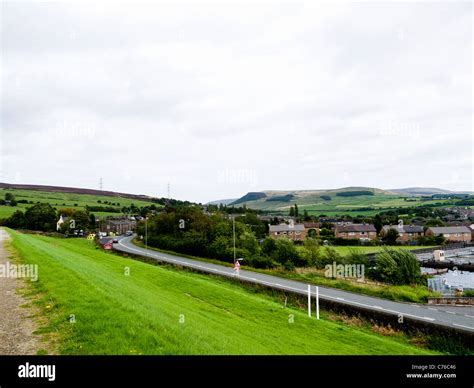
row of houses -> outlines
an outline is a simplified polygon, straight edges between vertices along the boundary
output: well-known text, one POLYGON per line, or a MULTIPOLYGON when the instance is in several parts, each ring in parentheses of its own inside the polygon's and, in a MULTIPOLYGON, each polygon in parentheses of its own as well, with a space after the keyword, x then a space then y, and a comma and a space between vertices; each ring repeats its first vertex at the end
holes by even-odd
MULTIPOLYGON (((335 238, 350 239, 356 239, 362 241, 372 241, 379 237, 384 238, 390 229, 395 229, 398 233, 397 243, 409 243, 415 241, 419 238, 425 236, 436 236, 441 235, 449 242, 470 242, 474 240, 474 223, 470 227, 464 226, 430 227, 425 231, 423 227, 418 225, 387 225, 383 227, 378 237, 376 227, 371 224, 346 224, 342 225, 336 225, 333 230, 335 238)), ((291 224, 269 225, 269 232, 270 236, 276 239, 281 238, 288 238, 295 241, 302 241, 310 234, 319 235, 320 228, 318 223, 305 223, 303 224, 291 224)))
MULTIPOLYGON (((96 220, 99 224, 99 230, 104 233, 111 234, 116 234, 120 235, 125 234, 130 231, 134 231, 138 222, 144 217, 116 218, 109 217, 104 220, 96 220)), ((56 227, 57 231, 60 231, 63 224, 69 224, 72 220, 71 218, 61 214, 56 227)))

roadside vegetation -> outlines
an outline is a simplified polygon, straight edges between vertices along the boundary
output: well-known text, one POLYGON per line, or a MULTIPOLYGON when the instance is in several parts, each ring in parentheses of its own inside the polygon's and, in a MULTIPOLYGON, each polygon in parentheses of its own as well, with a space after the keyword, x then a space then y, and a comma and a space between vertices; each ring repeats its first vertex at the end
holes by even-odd
POLYGON ((154 266, 100 250, 94 243, 81 239, 66 239, 24 234, 8 229, 12 237, 12 247, 21 262, 39 265, 39 281, 29 283, 35 302, 47 321, 41 333, 54 333, 59 339, 61 354, 89 355, 98 354, 227 354, 420 354, 435 354, 430 350, 412 344, 407 336, 401 333, 384 333, 367 325, 355 325, 336 320, 331 314, 323 312, 320 321, 307 317, 304 311, 278 303, 275 299, 258 293, 231 281, 162 266, 154 266))

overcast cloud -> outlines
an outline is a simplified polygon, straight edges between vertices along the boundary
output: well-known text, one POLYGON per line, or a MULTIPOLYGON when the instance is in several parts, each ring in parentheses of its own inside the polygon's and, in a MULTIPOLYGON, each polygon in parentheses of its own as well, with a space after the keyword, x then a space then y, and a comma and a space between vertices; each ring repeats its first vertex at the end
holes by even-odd
POLYGON ((416 186, 440 187, 455 190, 473 190, 472 69, 472 4, 468 3, 370 3, 311 6, 305 3, 288 5, 151 5, 76 6, 64 4, 2 4, 2 76, 0 181, 98 188, 101 176, 106 190, 166 196, 169 181, 172 197, 204 202, 215 199, 239 197, 249 191, 330 188, 356 185, 389 188, 416 186))

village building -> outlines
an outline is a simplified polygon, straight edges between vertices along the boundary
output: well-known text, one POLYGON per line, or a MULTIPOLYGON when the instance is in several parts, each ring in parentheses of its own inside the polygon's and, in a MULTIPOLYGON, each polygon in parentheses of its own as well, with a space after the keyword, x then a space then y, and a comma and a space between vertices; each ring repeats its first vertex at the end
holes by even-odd
POLYGON ((466 226, 446 226, 444 227, 430 227, 426 230, 425 235, 428 236, 436 236, 441 235, 449 242, 471 242, 472 238, 472 232, 470 228, 466 226))
POLYGON ((424 230, 422 226, 416 225, 384 225, 381 231, 380 235, 382 238, 386 236, 387 232, 392 229, 396 230, 399 234, 399 235, 396 241, 400 243, 407 243, 415 241, 420 237, 424 236, 424 230))
POLYGON ((375 227, 371 224, 351 224, 347 225, 337 225, 335 228, 335 238, 352 239, 358 239, 364 241, 371 240, 375 240, 377 237, 377 232, 375 227))
POLYGON ((69 217, 63 216, 65 215, 60 215, 60 217, 58 221, 57 222, 57 226, 56 230, 59 231, 61 230, 61 226, 68 221, 69 217))
POLYGON ((275 239, 283 238, 287 238, 294 241, 302 241, 305 239, 307 232, 303 224, 282 224, 278 225, 269 225, 269 236, 275 239))
POLYGON ((125 234, 129 231, 135 230, 136 224, 136 220, 127 219, 108 219, 100 223, 100 231, 109 234, 111 233, 119 235, 125 234))

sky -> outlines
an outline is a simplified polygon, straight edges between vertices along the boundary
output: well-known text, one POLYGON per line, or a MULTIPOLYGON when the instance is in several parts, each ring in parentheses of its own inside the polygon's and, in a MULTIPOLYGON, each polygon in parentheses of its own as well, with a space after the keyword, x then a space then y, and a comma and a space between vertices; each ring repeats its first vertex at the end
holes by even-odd
POLYGON ((308 2, 287 4, 267 2, 258 5, 247 2, 221 5, 215 3, 106 5, 27 2, 1 4, 1 71, 0 182, 99 188, 102 177, 102 189, 162 197, 169 196, 199 202, 240 197, 249 191, 315 189, 366 186, 386 189, 419 186, 473 191, 473 90, 472 69, 473 11, 471 3, 341 3, 315 6, 308 2))

